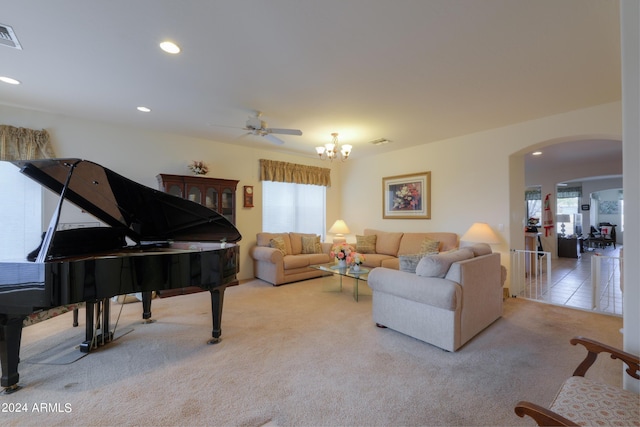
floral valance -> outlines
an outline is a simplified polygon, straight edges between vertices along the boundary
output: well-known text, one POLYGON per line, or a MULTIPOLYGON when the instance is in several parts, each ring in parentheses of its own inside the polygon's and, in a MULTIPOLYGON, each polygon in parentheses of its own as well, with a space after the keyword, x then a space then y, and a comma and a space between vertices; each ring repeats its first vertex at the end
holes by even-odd
POLYGON ((278 161, 260 159, 260 180, 265 181, 287 182, 292 183, 327 186, 331 186, 330 175, 330 169, 278 161))
POLYGON ((19 128, 7 125, 0 125, 0 160, 28 160, 55 157, 50 142, 49 133, 45 130, 35 130, 24 128, 19 128))

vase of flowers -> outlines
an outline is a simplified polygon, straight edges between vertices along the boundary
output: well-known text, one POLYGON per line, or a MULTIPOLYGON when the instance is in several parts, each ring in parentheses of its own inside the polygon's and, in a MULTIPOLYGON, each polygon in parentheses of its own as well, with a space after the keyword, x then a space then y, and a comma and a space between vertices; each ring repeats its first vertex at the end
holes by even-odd
POLYGON ((365 255, 360 253, 354 252, 353 251, 350 255, 349 259, 347 261, 351 266, 352 264, 352 270, 356 272, 360 271, 360 267, 363 262, 365 261, 365 255))
POLYGON ((206 164, 204 162, 200 161, 194 161, 188 165, 188 168, 196 175, 206 175, 208 172, 208 168, 206 164))
POLYGON ((348 263, 350 260, 351 253, 355 252, 355 249, 350 245, 345 242, 334 245, 331 249, 330 254, 331 257, 335 258, 340 268, 346 268, 348 263))

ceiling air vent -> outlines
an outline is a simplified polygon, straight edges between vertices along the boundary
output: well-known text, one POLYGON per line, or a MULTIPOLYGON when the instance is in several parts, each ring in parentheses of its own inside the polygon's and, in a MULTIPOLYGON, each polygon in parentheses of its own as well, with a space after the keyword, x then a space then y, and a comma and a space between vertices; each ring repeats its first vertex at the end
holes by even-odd
POLYGON ((374 145, 383 145, 391 142, 392 141, 386 138, 381 138, 368 142, 374 145))
POLYGON ((0 45, 2 45, 22 50, 22 48, 12 28, 9 26, 0 23, 0 45))

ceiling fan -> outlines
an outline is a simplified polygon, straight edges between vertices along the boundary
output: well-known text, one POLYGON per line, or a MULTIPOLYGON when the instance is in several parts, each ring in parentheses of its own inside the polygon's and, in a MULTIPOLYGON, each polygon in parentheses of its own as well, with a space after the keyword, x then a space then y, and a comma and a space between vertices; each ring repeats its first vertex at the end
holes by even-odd
POLYGON ((254 117, 249 117, 244 128, 246 130, 251 134, 264 137, 273 143, 280 145, 285 142, 273 134, 297 135, 302 135, 302 131, 295 129, 269 128, 266 122, 261 119, 262 113, 258 111, 254 117))

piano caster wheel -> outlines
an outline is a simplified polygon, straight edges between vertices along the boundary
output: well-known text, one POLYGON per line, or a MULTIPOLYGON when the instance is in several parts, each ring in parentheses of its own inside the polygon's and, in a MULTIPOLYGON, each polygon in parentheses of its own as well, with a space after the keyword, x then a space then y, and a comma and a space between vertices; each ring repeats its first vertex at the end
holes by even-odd
POLYGON ((213 338, 206 343, 210 345, 211 345, 219 343, 221 340, 221 338, 217 337, 219 338, 213 338))
POLYGON ((22 387, 17 384, 14 384, 14 385, 4 388, 3 394, 11 394, 17 391, 22 388, 22 387))
POLYGON ((142 324, 148 324, 155 323, 155 319, 143 319, 142 324))

